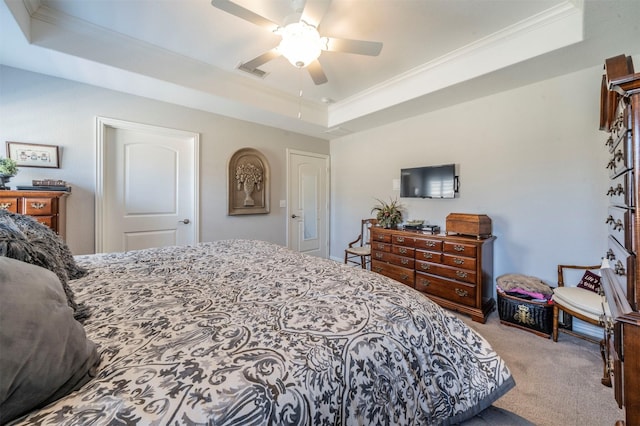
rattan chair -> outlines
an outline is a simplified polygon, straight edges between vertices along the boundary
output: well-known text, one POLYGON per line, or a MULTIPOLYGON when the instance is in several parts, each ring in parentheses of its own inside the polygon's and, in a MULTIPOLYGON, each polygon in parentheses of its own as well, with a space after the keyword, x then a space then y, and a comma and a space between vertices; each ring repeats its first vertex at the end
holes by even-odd
POLYGON ((574 270, 600 270, 600 265, 587 266, 573 265, 560 265, 558 267, 558 287, 554 289, 553 302, 553 341, 557 343, 559 331, 599 344, 604 366, 604 373, 601 382, 607 386, 612 386, 606 363, 605 333, 603 329, 603 339, 599 340, 581 333, 572 330, 572 318, 574 317, 593 325, 604 327, 603 318, 606 314, 610 315, 608 306, 603 296, 592 291, 577 287, 565 286, 566 276, 567 271, 574 270), (560 313, 562 313, 562 321, 560 321, 560 313))
POLYGON ((370 227, 377 225, 377 219, 370 218, 361 220, 361 232, 357 239, 349 243, 345 251, 344 263, 347 264, 352 263, 360 266, 364 269, 368 269, 370 264, 371 258, 370 233, 370 227))

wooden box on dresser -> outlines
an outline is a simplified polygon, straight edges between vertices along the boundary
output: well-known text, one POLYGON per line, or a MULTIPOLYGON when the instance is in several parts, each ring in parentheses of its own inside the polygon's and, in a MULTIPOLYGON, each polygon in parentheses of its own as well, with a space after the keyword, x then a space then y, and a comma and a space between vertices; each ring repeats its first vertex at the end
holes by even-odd
POLYGON ((0 208, 16 213, 28 215, 40 222, 50 227, 64 239, 66 234, 66 198, 70 193, 63 191, 43 191, 9 190, 0 190, 0 208))
POLYGON ((446 308, 470 315, 474 321, 485 323, 487 315, 496 307, 493 297, 493 243, 495 236, 482 239, 459 236, 434 235, 420 231, 389 229, 374 226, 371 230, 372 271, 385 275, 427 294, 435 302, 446 308))
POLYGON ((640 314, 638 310, 640 303, 640 263, 638 259, 640 239, 640 215, 637 210, 640 200, 639 188, 640 180, 640 74, 634 74, 631 58, 621 55, 606 60, 604 73, 601 84, 600 129, 608 132, 606 145, 612 158, 607 165, 611 182, 609 192, 609 213, 606 221, 609 226, 608 249, 606 256, 608 267, 602 267, 602 285, 611 314, 606 320, 608 366, 613 376, 614 395, 619 406, 625 410, 625 421, 619 420, 615 425, 640 426, 640 314))

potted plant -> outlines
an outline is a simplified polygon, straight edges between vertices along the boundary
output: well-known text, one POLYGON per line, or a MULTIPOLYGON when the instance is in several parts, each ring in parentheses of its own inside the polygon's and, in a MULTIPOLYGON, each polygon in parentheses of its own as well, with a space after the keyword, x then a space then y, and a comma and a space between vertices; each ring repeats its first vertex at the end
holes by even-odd
POLYGON ((380 203, 372 208, 371 213, 377 212, 376 217, 379 224, 385 228, 392 228, 396 227, 398 223, 402 222, 402 207, 396 198, 396 200, 391 200, 387 203, 379 199, 375 199, 380 203))
POLYGON ((15 161, 9 158, 0 158, 0 190, 9 189, 6 185, 7 182, 9 182, 10 178, 16 175, 18 171, 17 164, 15 161))

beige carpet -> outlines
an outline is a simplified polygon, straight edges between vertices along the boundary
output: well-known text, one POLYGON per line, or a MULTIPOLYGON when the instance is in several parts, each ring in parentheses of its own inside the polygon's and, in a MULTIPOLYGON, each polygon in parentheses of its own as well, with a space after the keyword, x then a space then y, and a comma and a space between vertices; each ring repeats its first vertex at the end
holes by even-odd
POLYGON ((617 407, 612 389, 601 385, 602 363, 598 345, 561 333, 557 344, 553 341, 519 329, 501 324, 497 312, 493 311, 485 324, 473 323, 468 316, 458 316, 482 335, 505 360, 515 379, 517 385, 491 407, 463 424, 467 426, 485 425, 506 426, 528 425, 547 426, 563 425, 588 426, 613 425, 615 421, 624 418, 623 411, 617 407))

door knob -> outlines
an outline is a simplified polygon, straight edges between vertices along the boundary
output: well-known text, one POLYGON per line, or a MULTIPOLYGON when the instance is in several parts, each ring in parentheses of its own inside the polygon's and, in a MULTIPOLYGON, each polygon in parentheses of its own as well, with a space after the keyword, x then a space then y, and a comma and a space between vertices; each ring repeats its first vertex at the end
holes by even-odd
POLYGON ((295 214, 292 214, 291 217, 292 218, 294 219, 300 217, 295 214))
POLYGON ((180 221, 178 221, 183 223, 185 224, 189 224, 190 222, 190 220, 189 219, 185 219, 180 221))

